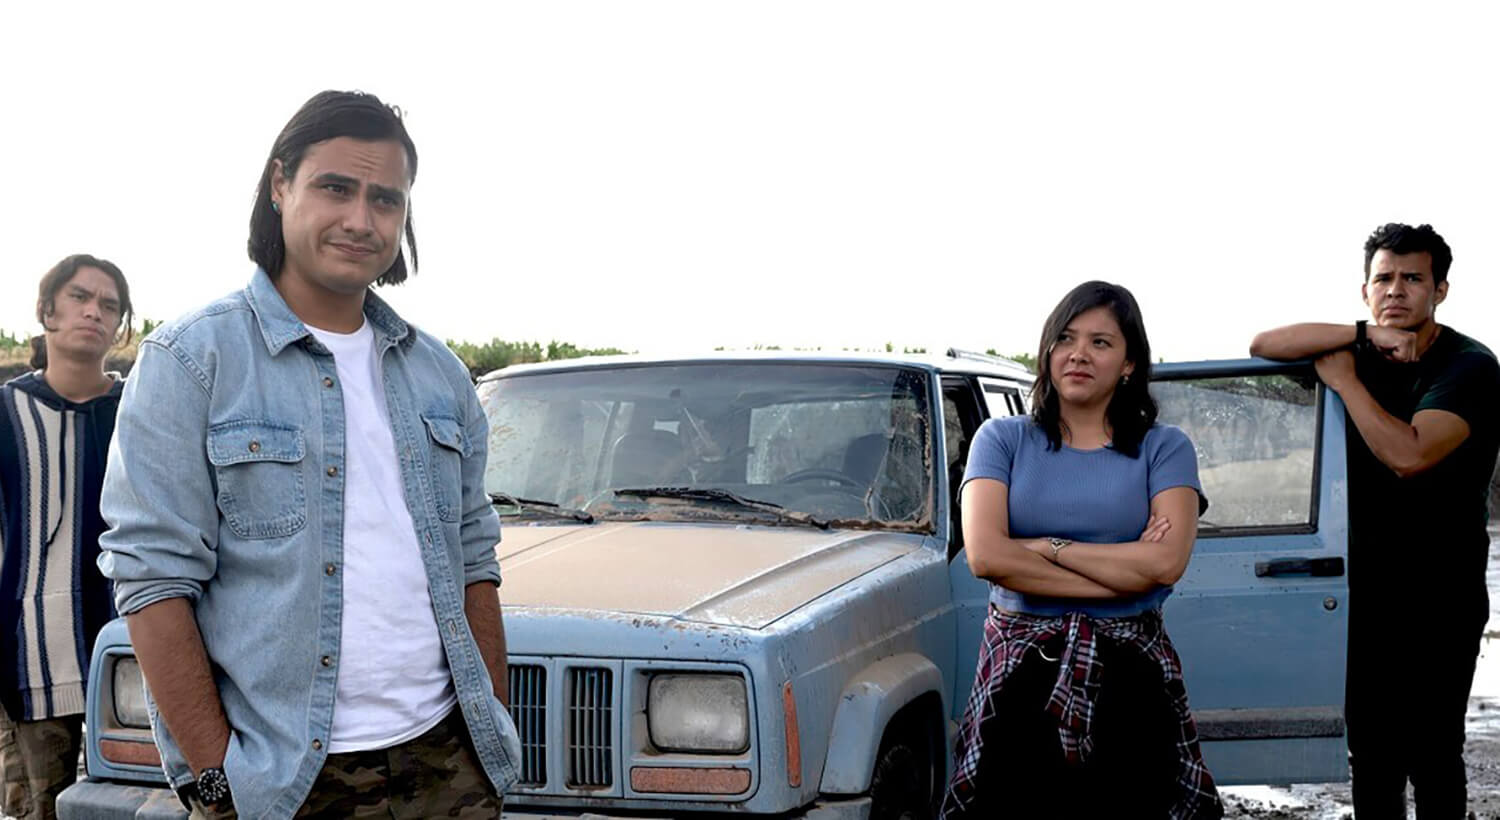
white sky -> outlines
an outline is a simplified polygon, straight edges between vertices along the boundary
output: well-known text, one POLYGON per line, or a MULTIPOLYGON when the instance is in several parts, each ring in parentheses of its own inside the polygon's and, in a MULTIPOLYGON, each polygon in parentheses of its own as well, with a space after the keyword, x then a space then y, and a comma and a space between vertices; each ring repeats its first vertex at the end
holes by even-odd
POLYGON ((1291 321, 1358 319, 1363 237, 1381 221, 1432 222, 1456 250, 1444 322, 1497 347, 1500 190, 1497 12, 1464 4, 1169 3, 611 2, 460 5, 447 3, 9 4, 0 13, 0 154, 9 160, 0 216, 6 238, 0 328, 32 333, 36 279, 65 254, 84 251, 115 260, 131 280, 139 315, 167 319, 243 285, 252 269, 244 250, 251 194, 274 136, 307 97, 324 88, 360 88, 403 107, 421 160, 413 198, 422 270, 408 285, 382 292, 409 318, 445 338, 546 340, 654 351, 754 345, 915 346, 1034 351, 1044 315, 1074 283, 1098 277, 1128 285, 1142 303, 1157 355, 1171 360, 1241 356, 1254 330, 1291 321))

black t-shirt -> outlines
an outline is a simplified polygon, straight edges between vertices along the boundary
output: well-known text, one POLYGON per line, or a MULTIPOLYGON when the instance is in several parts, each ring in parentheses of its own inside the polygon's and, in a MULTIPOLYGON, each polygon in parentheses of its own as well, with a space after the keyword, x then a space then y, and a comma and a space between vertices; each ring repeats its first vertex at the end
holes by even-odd
POLYGON ((1399 607, 1405 603, 1453 605, 1452 613, 1484 618, 1488 610, 1485 576, 1489 540, 1487 532, 1489 488, 1500 444, 1500 367, 1493 352, 1478 342, 1443 325, 1431 348, 1415 363, 1393 363, 1374 350, 1358 354, 1356 373, 1385 411, 1407 423, 1421 410, 1444 410, 1460 416, 1469 426, 1469 435, 1458 448, 1434 467, 1402 480, 1374 456, 1352 422, 1348 420, 1350 491, 1350 582, 1354 591, 1368 590, 1361 600, 1390 596, 1381 606, 1399 607))

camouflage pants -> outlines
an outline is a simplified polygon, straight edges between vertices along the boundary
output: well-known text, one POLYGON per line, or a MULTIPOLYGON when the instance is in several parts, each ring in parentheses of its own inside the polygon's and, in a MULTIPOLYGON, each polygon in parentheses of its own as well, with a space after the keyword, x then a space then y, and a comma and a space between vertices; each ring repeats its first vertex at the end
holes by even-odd
POLYGON ((82 715, 43 720, 13 722, 0 707, 0 770, 3 774, 3 792, 0 796, 0 811, 19 820, 54 820, 56 796, 76 780, 82 737, 82 715))
POLYGON ((499 818, 502 802, 482 769, 472 747, 461 711, 456 707, 447 718, 419 738, 388 749, 330 755, 297 818, 387 817, 392 818, 499 818))

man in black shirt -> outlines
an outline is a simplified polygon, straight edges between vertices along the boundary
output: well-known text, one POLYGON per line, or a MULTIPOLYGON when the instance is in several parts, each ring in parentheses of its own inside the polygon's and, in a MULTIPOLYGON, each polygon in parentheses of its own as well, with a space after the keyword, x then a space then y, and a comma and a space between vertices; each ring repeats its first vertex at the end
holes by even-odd
POLYGON ((1371 234, 1365 245, 1365 283, 1361 289, 1372 319, 1351 325, 1299 324, 1263 332, 1252 342, 1250 354, 1284 360, 1315 357, 1318 377, 1344 401, 1349 421, 1350 600, 1346 706, 1355 814, 1361 820, 1406 817, 1405 782, 1412 781, 1419 817, 1466 817, 1466 777, 1463 759, 1464 717, 1488 605, 1485 581, 1489 484, 1500 444, 1500 365, 1486 346, 1436 321, 1435 310, 1447 297, 1451 249, 1429 225, 1386 224, 1371 234))

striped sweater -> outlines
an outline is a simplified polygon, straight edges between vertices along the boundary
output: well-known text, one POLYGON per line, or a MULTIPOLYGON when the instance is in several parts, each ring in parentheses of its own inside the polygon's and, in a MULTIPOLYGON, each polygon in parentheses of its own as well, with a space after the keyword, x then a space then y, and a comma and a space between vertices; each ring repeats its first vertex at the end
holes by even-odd
POLYGON ((63 399, 35 371, 0 385, 0 702, 14 720, 36 720, 83 713, 89 661, 96 634, 114 614, 110 585, 97 568, 98 540, 105 528, 98 505, 107 452, 123 382, 117 381, 109 393, 81 404, 63 399))

